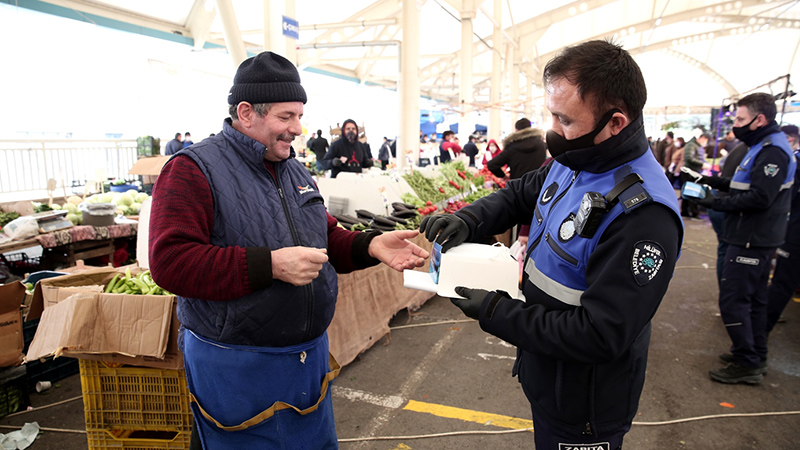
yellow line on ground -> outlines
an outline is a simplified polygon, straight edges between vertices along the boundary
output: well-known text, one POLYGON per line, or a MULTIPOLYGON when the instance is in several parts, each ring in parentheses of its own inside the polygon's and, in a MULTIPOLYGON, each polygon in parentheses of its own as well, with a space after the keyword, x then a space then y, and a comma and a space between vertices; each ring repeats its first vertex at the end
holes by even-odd
POLYGON ((409 400, 407 405, 402 409, 406 410, 431 414, 440 417, 450 418, 505 428, 516 429, 525 429, 534 427, 532 421, 513 417, 464 409, 442 405, 409 400))

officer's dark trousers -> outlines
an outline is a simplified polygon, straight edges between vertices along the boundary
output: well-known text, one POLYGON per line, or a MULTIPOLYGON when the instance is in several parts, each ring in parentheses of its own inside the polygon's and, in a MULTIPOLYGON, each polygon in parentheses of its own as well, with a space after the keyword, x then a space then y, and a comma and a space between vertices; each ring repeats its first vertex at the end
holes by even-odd
POLYGON ((780 247, 777 253, 777 260, 775 269, 771 283, 768 289, 768 306, 766 331, 770 332, 777 322, 783 310, 800 284, 800 244, 796 244, 786 243, 780 247))
POLYGON ((744 367, 757 368, 767 355, 767 334, 766 330, 767 316, 767 288, 771 258, 776 248, 746 248, 735 245, 729 245, 725 258, 720 286, 719 306, 723 322, 732 341, 731 352, 736 363, 744 367))
POLYGON ((620 429, 603 436, 575 436, 562 432, 551 426, 533 410, 534 436, 535 446, 536 450, 562 450, 572 448, 580 449, 583 448, 590 448, 598 450, 618 450, 622 449, 623 438, 630 428, 630 424, 624 426, 620 429))

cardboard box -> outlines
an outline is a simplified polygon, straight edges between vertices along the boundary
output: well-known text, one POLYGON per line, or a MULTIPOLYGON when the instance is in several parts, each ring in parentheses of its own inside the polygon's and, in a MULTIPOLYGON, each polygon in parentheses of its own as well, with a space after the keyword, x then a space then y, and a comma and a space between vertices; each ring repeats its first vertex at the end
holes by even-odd
MULTIPOLYGON (((39 308, 41 318, 37 332, 28 350, 25 360, 34 360, 52 355, 104 361, 163 369, 182 369, 183 359, 177 346, 179 323, 175 314, 176 300, 174 296, 159 296, 108 294, 81 290, 79 286, 107 284, 116 273, 123 273, 125 268, 113 268, 107 267, 40 281, 34 294, 34 303, 28 317, 33 318, 34 307, 39 308)), ((138 272, 140 268, 134 268, 131 272, 138 272)))
POLYGON ((156 176, 160 174, 162 168, 170 158, 170 156, 154 156, 152 157, 147 157, 141 158, 133 165, 129 171, 129 174, 136 175, 149 175, 156 176))
POLYGON ((17 281, 8 284, 0 285, 0 367, 13 366, 18 365, 22 360, 22 354, 24 343, 22 324, 21 306, 24 300, 26 292, 26 288, 22 283, 17 281))

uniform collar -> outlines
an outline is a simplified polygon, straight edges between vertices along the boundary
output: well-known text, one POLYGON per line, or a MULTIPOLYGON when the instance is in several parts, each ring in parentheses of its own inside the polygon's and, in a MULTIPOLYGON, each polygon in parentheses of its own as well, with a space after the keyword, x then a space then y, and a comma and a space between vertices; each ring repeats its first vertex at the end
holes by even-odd
POLYGON ((574 170, 595 173, 603 173, 639 157, 649 149, 644 130, 643 117, 640 115, 618 134, 592 147, 570 151, 556 157, 556 161, 574 170))

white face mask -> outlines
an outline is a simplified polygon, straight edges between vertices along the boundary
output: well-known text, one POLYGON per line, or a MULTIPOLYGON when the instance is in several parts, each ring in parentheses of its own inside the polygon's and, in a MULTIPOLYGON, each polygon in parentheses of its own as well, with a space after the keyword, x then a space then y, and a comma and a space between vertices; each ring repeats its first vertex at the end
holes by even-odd
POLYGON ((491 146, 489 146, 489 150, 493 152, 494 151, 498 148, 497 147, 493 145, 491 146))
POLYGON ((677 141, 674 144, 676 148, 680 148, 681 147, 681 143, 677 141))

